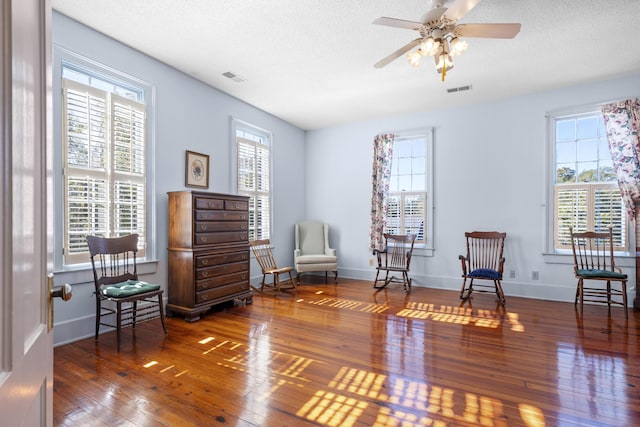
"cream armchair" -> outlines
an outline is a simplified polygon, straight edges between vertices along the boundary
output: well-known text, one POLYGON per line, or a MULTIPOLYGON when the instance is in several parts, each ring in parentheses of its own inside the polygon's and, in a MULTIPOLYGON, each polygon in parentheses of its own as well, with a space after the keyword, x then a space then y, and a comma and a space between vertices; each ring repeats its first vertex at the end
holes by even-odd
POLYGON ((325 272, 325 281, 326 283, 329 270, 335 274, 335 283, 337 283, 338 272, 336 250, 329 247, 328 235, 329 231, 329 226, 319 221, 305 221, 295 225, 295 243, 294 258, 295 268, 297 272, 296 279, 299 285, 301 274, 307 272, 325 272))

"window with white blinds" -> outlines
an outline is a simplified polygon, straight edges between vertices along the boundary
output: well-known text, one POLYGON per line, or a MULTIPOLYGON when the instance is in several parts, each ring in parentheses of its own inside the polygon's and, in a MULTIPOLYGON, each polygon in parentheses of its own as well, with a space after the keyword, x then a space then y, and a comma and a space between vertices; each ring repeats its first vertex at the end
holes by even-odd
POLYGON ((63 161, 64 183, 64 264, 88 263, 87 235, 116 237, 131 233, 140 234, 138 256, 144 256, 146 239, 145 158, 145 105, 134 100, 71 80, 63 79, 63 161))
POLYGON ((575 231, 597 230, 602 232, 612 225, 614 240, 614 250, 626 251, 628 247, 627 222, 609 151, 602 115, 598 112, 558 117, 553 118, 554 154, 554 249, 571 249, 569 227, 573 227, 575 231))
POLYGON ((237 194, 249 197, 249 240, 269 239, 271 226, 271 149, 270 145, 271 139, 270 134, 244 127, 236 129, 237 194))
POLYGON ((413 135, 411 136, 396 136, 394 139, 392 165, 387 206, 387 221, 386 232, 393 234, 417 234, 416 243, 425 244, 427 237, 425 231, 427 204, 427 135, 413 135))

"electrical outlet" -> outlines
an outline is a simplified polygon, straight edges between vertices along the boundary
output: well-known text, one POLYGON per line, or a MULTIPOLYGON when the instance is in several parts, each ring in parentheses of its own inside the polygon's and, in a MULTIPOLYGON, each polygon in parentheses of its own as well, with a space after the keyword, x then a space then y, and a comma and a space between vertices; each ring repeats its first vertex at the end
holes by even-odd
POLYGON ((510 278, 514 278, 516 277, 515 270, 510 270, 509 272, 509 276, 510 278))
POLYGON ((534 280, 539 280, 539 271, 532 271, 531 275, 531 279, 534 280))
POLYGON ((374 260, 372 257, 369 261, 369 266, 374 266, 374 260))

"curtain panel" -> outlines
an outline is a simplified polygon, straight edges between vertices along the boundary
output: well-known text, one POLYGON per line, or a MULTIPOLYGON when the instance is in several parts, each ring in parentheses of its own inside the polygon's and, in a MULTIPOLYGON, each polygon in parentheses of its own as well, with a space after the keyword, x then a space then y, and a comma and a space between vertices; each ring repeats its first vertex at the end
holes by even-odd
POLYGON ((621 193, 622 199, 631 222, 635 224, 636 212, 635 204, 640 202, 640 143, 638 137, 640 125, 640 99, 632 99, 603 105, 602 109, 612 161, 621 193))
POLYGON ((377 249, 381 250, 384 249, 384 241, 383 234, 386 226, 387 208, 387 202, 390 182, 394 135, 392 134, 379 134, 374 138, 373 149, 372 191, 371 204, 370 245, 370 250, 377 249))

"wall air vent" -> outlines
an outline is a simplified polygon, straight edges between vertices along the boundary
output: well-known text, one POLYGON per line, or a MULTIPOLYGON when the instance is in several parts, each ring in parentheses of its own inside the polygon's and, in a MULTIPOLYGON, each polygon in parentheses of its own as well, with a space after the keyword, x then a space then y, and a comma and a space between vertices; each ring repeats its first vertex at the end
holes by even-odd
POLYGON ((222 75, 238 83, 246 81, 246 79, 242 77, 231 72, 226 72, 222 74, 222 75))
POLYGON ((469 90, 473 87, 470 85, 465 85, 467 86, 462 86, 454 88, 448 88, 447 91, 449 93, 460 92, 469 90))

